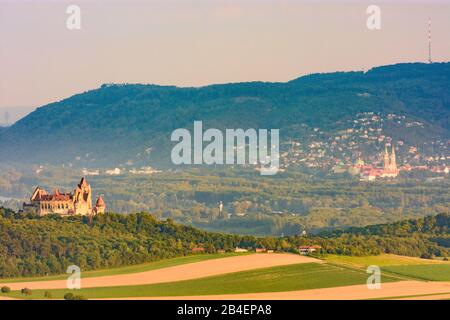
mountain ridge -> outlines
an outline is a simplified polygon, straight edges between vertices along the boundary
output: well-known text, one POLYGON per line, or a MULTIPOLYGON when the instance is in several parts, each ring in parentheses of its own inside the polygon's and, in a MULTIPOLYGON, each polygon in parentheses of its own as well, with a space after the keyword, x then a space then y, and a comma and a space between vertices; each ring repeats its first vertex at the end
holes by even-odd
POLYGON ((425 123, 428 131, 417 134, 417 143, 424 143, 432 137, 447 139, 450 135, 450 62, 429 64, 410 63, 376 67, 366 72, 358 71, 311 74, 285 82, 252 82, 217 84, 200 87, 163 86, 151 84, 108 84, 41 107, 9 127, 0 131, 0 150, 4 151, 0 162, 49 163, 72 163, 84 166, 103 166, 120 165, 130 161, 137 165, 151 164, 166 166, 170 158, 170 132, 182 127, 191 128, 194 120, 202 120, 207 127, 222 128, 282 128, 282 141, 301 138, 305 135, 298 125, 321 128, 331 134, 344 128, 338 122, 343 119, 350 119, 358 113, 372 112, 401 114, 425 123))

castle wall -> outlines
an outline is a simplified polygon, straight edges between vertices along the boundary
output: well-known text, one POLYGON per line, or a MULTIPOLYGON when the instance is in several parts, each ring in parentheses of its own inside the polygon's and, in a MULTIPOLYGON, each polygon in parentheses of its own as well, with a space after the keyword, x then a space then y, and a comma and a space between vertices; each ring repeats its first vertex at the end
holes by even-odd
POLYGON ((38 203, 39 213, 41 215, 54 214, 67 215, 74 211, 74 205, 72 201, 41 201, 38 203))

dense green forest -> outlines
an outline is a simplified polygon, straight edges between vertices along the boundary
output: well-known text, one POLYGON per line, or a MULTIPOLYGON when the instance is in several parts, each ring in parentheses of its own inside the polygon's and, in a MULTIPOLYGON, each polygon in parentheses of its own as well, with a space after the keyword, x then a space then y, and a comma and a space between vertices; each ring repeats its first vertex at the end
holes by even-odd
POLYGON ((396 223, 372 225, 360 228, 352 227, 342 230, 337 230, 321 233, 321 237, 328 239, 324 242, 340 240, 343 238, 348 239, 364 239, 373 245, 378 247, 380 253, 392 253, 402 255, 415 256, 419 256, 423 258, 440 257, 447 257, 450 253, 450 214, 446 213, 442 213, 437 215, 395 222, 396 223))
POLYGON ((147 213, 142 213, 125 215, 113 214, 98 215, 92 218, 78 216, 63 218, 56 215, 41 217, 20 214, 8 209, 0 208, 0 277, 53 274, 64 273, 68 265, 76 264, 83 270, 117 267, 184 255, 191 253, 191 249, 196 246, 203 246, 207 252, 215 252, 218 247, 230 250, 236 246, 256 246, 256 239, 252 237, 246 237, 208 233, 191 227, 174 224, 171 220, 159 221, 147 213))
POLYGON ((450 235, 450 214, 440 214, 435 216, 429 216, 417 219, 413 219, 387 224, 383 224, 373 225, 362 228, 353 227, 349 228, 344 231, 340 230, 329 233, 332 235, 336 235, 344 233, 347 233, 363 235, 387 235, 408 236, 414 233, 420 233, 432 235, 450 235))
POLYGON ((64 218, 54 215, 42 217, 22 214, 0 207, 0 277, 32 276, 64 273, 68 265, 76 264, 83 270, 118 267, 191 254, 194 247, 204 247, 206 253, 213 253, 220 249, 231 251, 236 247, 252 249, 260 247, 279 251, 296 252, 299 245, 321 245, 323 249, 322 253, 333 253, 347 255, 368 255, 379 254, 384 252, 426 257, 446 257, 449 253, 449 214, 442 214, 420 220, 413 220, 390 226, 380 226, 351 231, 313 236, 279 237, 260 237, 224 234, 202 231, 193 227, 178 225, 170 219, 159 220, 149 213, 140 213, 124 215, 110 213, 95 216, 91 218, 78 216, 64 218), (396 235, 397 228, 407 231, 402 234, 396 235), (390 231, 384 235, 383 228, 390 231))

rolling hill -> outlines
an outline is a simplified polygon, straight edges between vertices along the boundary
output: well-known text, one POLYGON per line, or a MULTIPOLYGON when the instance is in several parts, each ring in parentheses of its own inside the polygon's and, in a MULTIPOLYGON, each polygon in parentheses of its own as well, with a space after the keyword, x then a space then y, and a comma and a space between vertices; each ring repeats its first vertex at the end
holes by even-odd
POLYGON ((372 232, 370 228, 360 230, 315 236, 275 237, 258 237, 206 232, 193 227, 176 224, 171 220, 158 220, 149 213, 140 213, 124 215, 109 213, 94 216, 91 220, 86 216, 61 217, 50 215, 40 217, 16 212, 0 207, 0 278, 8 278, 63 274, 69 265, 76 264, 85 271, 121 267, 194 254, 193 248, 203 248, 200 254, 215 253, 221 250, 233 252, 236 247, 251 249, 263 248, 284 252, 298 252, 298 245, 320 245, 323 253, 356 256, 377 255, 381 253, 392 253, 404 255, 429 257, 449 257, 448 230, 450 220, 447 214, 395 224, 375 227, 380 232, 372 232), (392 230, 411 228, 418 225, 426 226, 415 232, 402 234, 392 233, 392 230))
POLYGON ((391 114, 402 115, 421 124, 418 128, 401 129, 394 127, 386 127, 386 133, 397 139, 403 139, 405 144, 426 146, 428 141, 439 139, 446 141, 450 136, 450 63, 436 63, 430 64, 410 63, 375 68, 367 72, 344 72, 309 75, 284 83, 272 83, 258 82, 215 85, 196 88, 134 84, 116 85, 106 85, 39 108, 10 127, 0 130, 1 163, 71 163, 75 165, 98 167, 124 164, 170 166, 170 151, 174 143, 170 143, 170 133, 177 128, 192 128, 193 120, 202 120, 205 128, 281 128, 281 142, 291 139, 307 139, 307 128, 319 128, 330 135, 347 128, 346 121, 351 121, 358 113, 371 112, 384 115, 391 114))

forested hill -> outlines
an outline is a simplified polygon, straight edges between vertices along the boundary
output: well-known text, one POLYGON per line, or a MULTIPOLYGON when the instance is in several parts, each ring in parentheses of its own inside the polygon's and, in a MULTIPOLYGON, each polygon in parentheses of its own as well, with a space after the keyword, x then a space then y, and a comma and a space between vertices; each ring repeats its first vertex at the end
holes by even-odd
POLYGON ((376 244, 383 253, 393 253, 402 255, 419 256, 423 258, 429 258, 435 256, 448 256, 450 252, 450 216, 447 212, 436 215, 386 224, 372 225, 360 228, 354 227, 339 231, 334 231, 321 234, 321 237, 328 239, 331 243, 345 239, 367 239, 368 243, 376 244))
POLYGON ((292 138, 306 139, 307 128, 318 128, 330 134, 347 128, 346 120, 351 122, 358 113, 371 112, 382 114, 398 114, 423 124, 420 128, 411 127, 403 133, 387 128, 385 134, 404 140, 405 144, 417 146, 438 138, 446 142, 450 134, 450 63, 440 63, 426 64, 414 63, 379 67, 366 72, 345 72, 309 75, 284 83, 270 83, 258 82, 215 85, 197 88, 182 88, 171 86, 143 85, 107 85, 39 108, 9 128, 0 130, 0 162, 67 163, 100 167, 127 163, 165 165, 170 164, 170 151, 173 145, 170 141, 170 133, 177 128, 192 128, 193 120, 202 120, 205 128, 281 128, 281 142, 292 138))
POLYGON ((62 218, 56 215, 41 217, 16 213, 11 210, 0 207, 0 277, 8 277, 34 275, 63 274, 69 265, 76 264, 83 270, 118 267, 191 254, 194 247, 201 246, 205 248, 206 252, 214 252, 219 248, 230 250, 237 246, 255 246, 255 237, 245 237, 205 232, 191 227, 175 224, 171 220, 163 221, 158 221, 151 215, 147 213, 129 214, 130 215, 111 214, 97 215, 91 220, 87 217, 78 216, 62 218))
POLYGON ((349 228, 344 231, 337 231, 330 233, 333 234, 348 233, 362 235, 398 235, 396 236, 405 235, 409 236, 412 234, 416 233, 432 235, 450 235, 450 215, 446 213, 442 213, 435 216, 427 216, 422 218, 400 221, 394 223, 373 225, 360 228, 356 227, 349 228))
POLYGON ((450 244, 448 230, 448 215, 443 215, 418 221, 416 225, 433 226, 432 230, 441 230, 428 233, 425 227, 418 228, 402 234, 374 232, 374 235, 347 233, 335 234, 331 236, 263 237, 243 236, 206 232, 192 227, 175 224, 170 220, 162 221, 156 220, 150 213, 142 213, 123 215, 110 213, 94 216, 93 218, 77 216, 63 218, 58 216, 39 217, 17 213, 0 207, 0 278, 11 277, 56 274, 63 274, 69 265, 76 264, 84 271, 96 269, 119 267, 167 258, 193 254, 193 247, 204 247, 205 253, 213 253, 219 250, 233 251, 235 247, 252 249, 263 248, 296 253, 299 245, 319 245, 323 248, 322 253, 328 253, 350 255, 372 255, 386 252, 406 255, 428 257, 448 257, 450 244))

